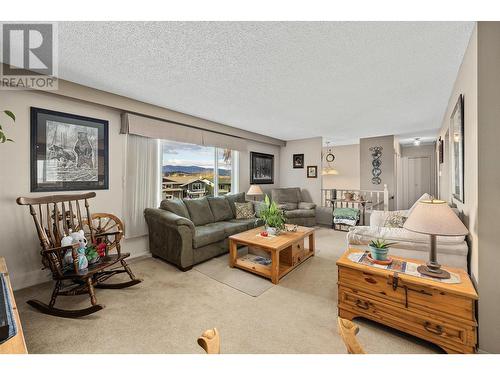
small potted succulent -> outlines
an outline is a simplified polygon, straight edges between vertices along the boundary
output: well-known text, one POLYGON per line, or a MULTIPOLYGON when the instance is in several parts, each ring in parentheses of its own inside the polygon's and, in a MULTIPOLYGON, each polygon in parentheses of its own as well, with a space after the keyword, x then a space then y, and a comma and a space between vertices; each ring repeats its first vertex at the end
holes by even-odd
POLYGON ((264 221, 265 225, 266 231, 269 235, 275 235, 285 228, 285 219, 283 211, 279 208, 276 202, 270 200, 266 194, 264 201, 265 205, 260 211, 260 218, 264 221))
POLYGON ((393 242, 393 243, 388 242, 387 243, 385 239, 375 239, 370 242, 369 246, 372 259, 380 261, 385 261, 387 260, 387 256, 390 246, 391 246, 397 243, 393 242))

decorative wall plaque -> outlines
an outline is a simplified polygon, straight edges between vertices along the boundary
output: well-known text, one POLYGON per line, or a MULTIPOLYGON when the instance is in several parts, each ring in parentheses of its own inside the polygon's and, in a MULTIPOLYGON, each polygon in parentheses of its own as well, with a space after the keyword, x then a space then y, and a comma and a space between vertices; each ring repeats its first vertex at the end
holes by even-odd
POLYGON ((372 176, 373 176, 371 180, 373 184, 377 185, 381 184, 382 181, 380 177, 381 173, 382 173, 381 168, 382 163, 381 159, 383 147, 379 146, 374 146, 369 148, 370 151, 373 159, 372 162, 372 176))

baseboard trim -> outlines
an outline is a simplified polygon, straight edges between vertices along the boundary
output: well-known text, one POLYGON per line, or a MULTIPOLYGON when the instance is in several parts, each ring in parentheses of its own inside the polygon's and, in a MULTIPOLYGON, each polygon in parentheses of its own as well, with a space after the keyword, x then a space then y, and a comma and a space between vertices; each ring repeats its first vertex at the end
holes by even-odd
POLYGON ((130 263, 134 263, 141 260, 152 257, 152 253, 148 251, 147 251, 132 255, 128 258, 129 262, 130 263))
MULTIPOLYGON (((27 272, 21 277, 16 277, 13 283, 13 290, 17 291, 37 285, 43 284, 52 281, 50 271, 46 270, 35 270, 37 271, 27 272)), ((139 253, 133 254, 128 258, 129 263, 134 263, 152 256, 149 251, 144 251, 139 253)), ((14 273, 10 272, 11 279, 14 279, 14 273)))

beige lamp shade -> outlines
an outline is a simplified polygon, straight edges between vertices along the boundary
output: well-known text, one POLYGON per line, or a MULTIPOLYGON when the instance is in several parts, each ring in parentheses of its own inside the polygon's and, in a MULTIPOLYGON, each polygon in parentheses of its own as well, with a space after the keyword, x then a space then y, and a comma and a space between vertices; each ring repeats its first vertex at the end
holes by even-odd
POLYGON ((404 228, 415 232, 439 236, 453 236, 466 235, 468 230, 458 217, 448 205, 447 202, 440 200, 424 200, 419 201, 404 224, 404 228))
POLYGON ((332 168, 327 168, 329 167, 322 169, 322 175, 338 175, 339 173, 338 171, 332 168))
POLYGON ((264 195, 263 191, 262 190, 259 185, 251 185, 247 193, 246 194, 250 196, 264 195))

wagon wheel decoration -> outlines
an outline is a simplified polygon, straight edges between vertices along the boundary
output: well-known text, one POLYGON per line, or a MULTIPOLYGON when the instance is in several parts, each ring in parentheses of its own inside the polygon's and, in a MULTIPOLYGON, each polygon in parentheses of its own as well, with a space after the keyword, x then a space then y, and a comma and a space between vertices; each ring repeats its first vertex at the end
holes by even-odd
MULTIPOLYGON (((125 230, 123 222, 119 218, 112 214, 106 213, 95 213, 91 215, 92 227, 95 235, 105 233, 121 232, 118 234, 113 234, 108 236, 100 237, 99 241, 106 243, 106 254, 111 250, 115 248, 120 239, 124 234, 124 230, 125 230)), ((90 233, 90 229, 89 225, 88 220, 84 219, 84 231, 87 238, 91 238, 90 233)))

